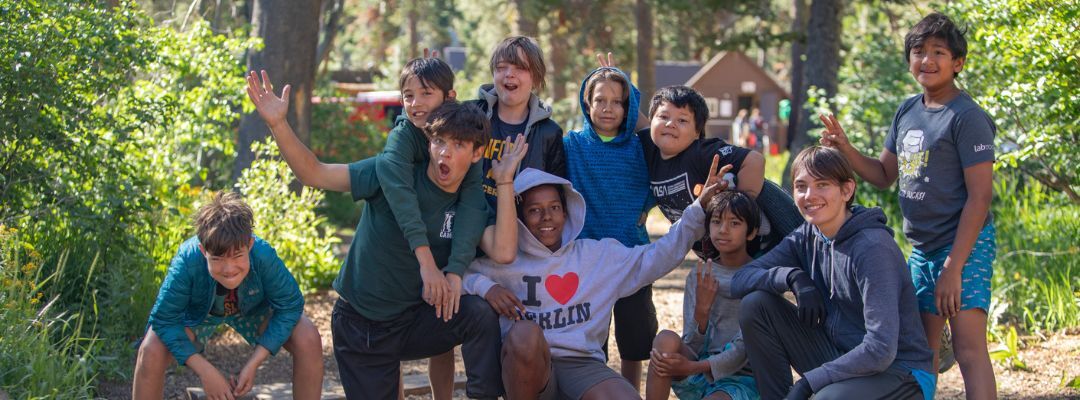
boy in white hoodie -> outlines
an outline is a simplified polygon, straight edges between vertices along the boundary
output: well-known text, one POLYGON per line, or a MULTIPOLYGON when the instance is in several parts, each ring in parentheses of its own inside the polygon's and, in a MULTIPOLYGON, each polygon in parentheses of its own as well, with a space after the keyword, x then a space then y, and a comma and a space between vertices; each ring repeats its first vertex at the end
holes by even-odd
POLYGON ((485 258, 477 259, 470 266, 463 281, 465 293, 482 295, 499 314, 504 337, 502 352, 503 379, 508 398, 640 398, 639 394, 621 375, 607 367, 601 347, 608 335, 612 308, 615 302, 662 277, 680 264, 695 240, 705 233, 704 212, 699 202, 707 202, 727 185, 720 178, 731 166, 717 170, 718 159, 714 158, 705 190, 696 202, 687 207, 681 220, 664 236, 654 243, 630 248, 613 239, 575 239, 582 228, 585 210, 584 200, 565 179, 533 169, 522 171, 515 180, 514 189, 522 197, 518 203, 519 227, 519 248, 515 263, 506 266, 485 258))

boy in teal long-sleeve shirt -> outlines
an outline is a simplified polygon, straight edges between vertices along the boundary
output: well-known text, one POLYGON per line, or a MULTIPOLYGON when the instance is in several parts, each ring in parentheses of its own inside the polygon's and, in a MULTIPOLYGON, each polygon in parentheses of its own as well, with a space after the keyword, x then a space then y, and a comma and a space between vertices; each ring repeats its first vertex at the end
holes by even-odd
POLYGON ((151 313, 146 334, 139 349, 133 382, 133 399, 163 398, 165 372, 173 360, 191 368, 200 378, 209 398, 230 398, 243 395, 252 389, 257 368, 269 357, 283 347, 293 355, 293 385, 295 399, 316 399, 320 396, 323 373, 321 338, 315 326, 303 314, 304 299, 296 282, 275 251, 268 243, 252 235, 253 212, 236 193, 219 194, 209 203, 200 208, 195 220, 197 235, 185 241, 172 261, 151 313), (202 356, 199 348, 222 323, 229 325, 255 348, 241 372, 229 378, 202 356))

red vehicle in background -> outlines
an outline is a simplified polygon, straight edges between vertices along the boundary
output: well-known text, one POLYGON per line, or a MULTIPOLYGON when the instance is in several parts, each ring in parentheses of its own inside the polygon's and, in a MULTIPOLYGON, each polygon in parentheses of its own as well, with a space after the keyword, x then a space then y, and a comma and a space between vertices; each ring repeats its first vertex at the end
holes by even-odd
POLYGON ((395 118, 403 112, 403 106, 400 91, 359 91, 352 97, 313 97, 312 104, 329 103, 346 103, 355 104, 353 111, 348 118, 348 122, 385 121, 387 126, 392 126, 395 118))

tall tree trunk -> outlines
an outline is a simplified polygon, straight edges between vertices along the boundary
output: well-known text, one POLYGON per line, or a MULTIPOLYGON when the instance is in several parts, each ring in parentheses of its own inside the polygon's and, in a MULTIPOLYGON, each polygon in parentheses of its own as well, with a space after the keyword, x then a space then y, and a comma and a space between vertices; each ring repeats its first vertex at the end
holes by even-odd
POLYGON ((566 73, 568 62, 568 56, 567 51, 569 46, 565 45, 569 39, 567 34, 569 29, 567 26, 568 21, 564 9, 561 8, 556 10, 556 14, 550 30, 551 56, 550 80, 553 99, 557 101, 567 98, 568 95, 566 85, 566 73))
POLYGON ((530 5, 528 0, 514 0, 513 2, 516 12, 516 17, 514 34, 522 36, 536 37, 538 33, 538 28, 535 16, 533 14, 530 10, 530 5))
POLYGON ((653 43, 653 17, 651 7, 649 0, 636 0, 635 13, 637 28, 637 59, 638 87, 641 93, 641 100, 643 105, 648 102, 655 90, 655 55, 653 43))
MULTIPOLYGON (((252 26, 253 34, 263 39, 264 47, 261 51, 248 53, 247 68, 254 71, 265 70, 270 74, 275 91, 279 94, 286 83, 292 86, 288 121, 302 142, 310 144, 311 97, 315 74, 321 0, 255 0, 252 12, 252 26)), ((239 132, 239 143, 233 171, 234 179, 238 178, 244 169, 250 166, 255 157, 250 148, 251 144, 269 135, 269 128, 256 112, 252 111, 242 117, 239 132)))
POLYGON ((803 57, 806 53, 806 30, 807 20, 806 0, 793 0, 794 17, 792 22, 791 31, 798 35, 792 42, 791 47, 790 91, 791 97, 790 101, 791 107, 788 121, 786 140, 786 146, 789 151, 793 149, 792 144, 796 134, 799 116, 804 112, 803 107, 806 95, 802 90, 804 63, 803 57))
MULTIPOLYGON (((804 95, 812 86, 824 90, 827 98, 834 98, 837 91, 838 70, 841 63, 839 52, 841 41, 841 28, 842 0, 813 0, 810 7, 810 15, 806 32, 807 38, 806 54, 801 91, 804 95)), ((790 149, 792 153, 785 168, 784 175, 784 186, 791 189, 790 167, 796 153, 813 144, 807 131, 814 125, 813 120, 817 116, 804 110, 800 110, 795 133, 791 140, 790 149)))
POLYGON ((418 49, 419 39, 418 35, 419 5, 417 0, 412 0, 409 4, 407 15, 408 36, 409 40, 408 53, 408 58, 411 59, 419 57, 419 51, 418 49))

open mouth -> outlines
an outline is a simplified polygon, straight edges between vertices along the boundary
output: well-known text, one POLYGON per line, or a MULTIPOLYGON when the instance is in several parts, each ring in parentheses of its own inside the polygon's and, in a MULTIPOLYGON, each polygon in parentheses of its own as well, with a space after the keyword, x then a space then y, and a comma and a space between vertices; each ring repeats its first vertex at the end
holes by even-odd
POLYGON ((442 180, 448 179, 449 175, 451 171, 450 167, 440 162, 438 165, 439 178, 442 180))
POLYGON ((510 84, 508 83, 503 85, 504 89, 505 89, 508 91, 514 91, 518 89, 519 85, 515 84, 510 84))
POLYGON ((822 204, 814 204, 812 205, 805 205, 803 208, 804 212, 808 213, 815 212, 823 208, 825 206, 822 204))
POLYGON ((427 113, 426 111, 416 111, 412 113, 412 116, 415 118, 421 118, 426 117, 427 113))

